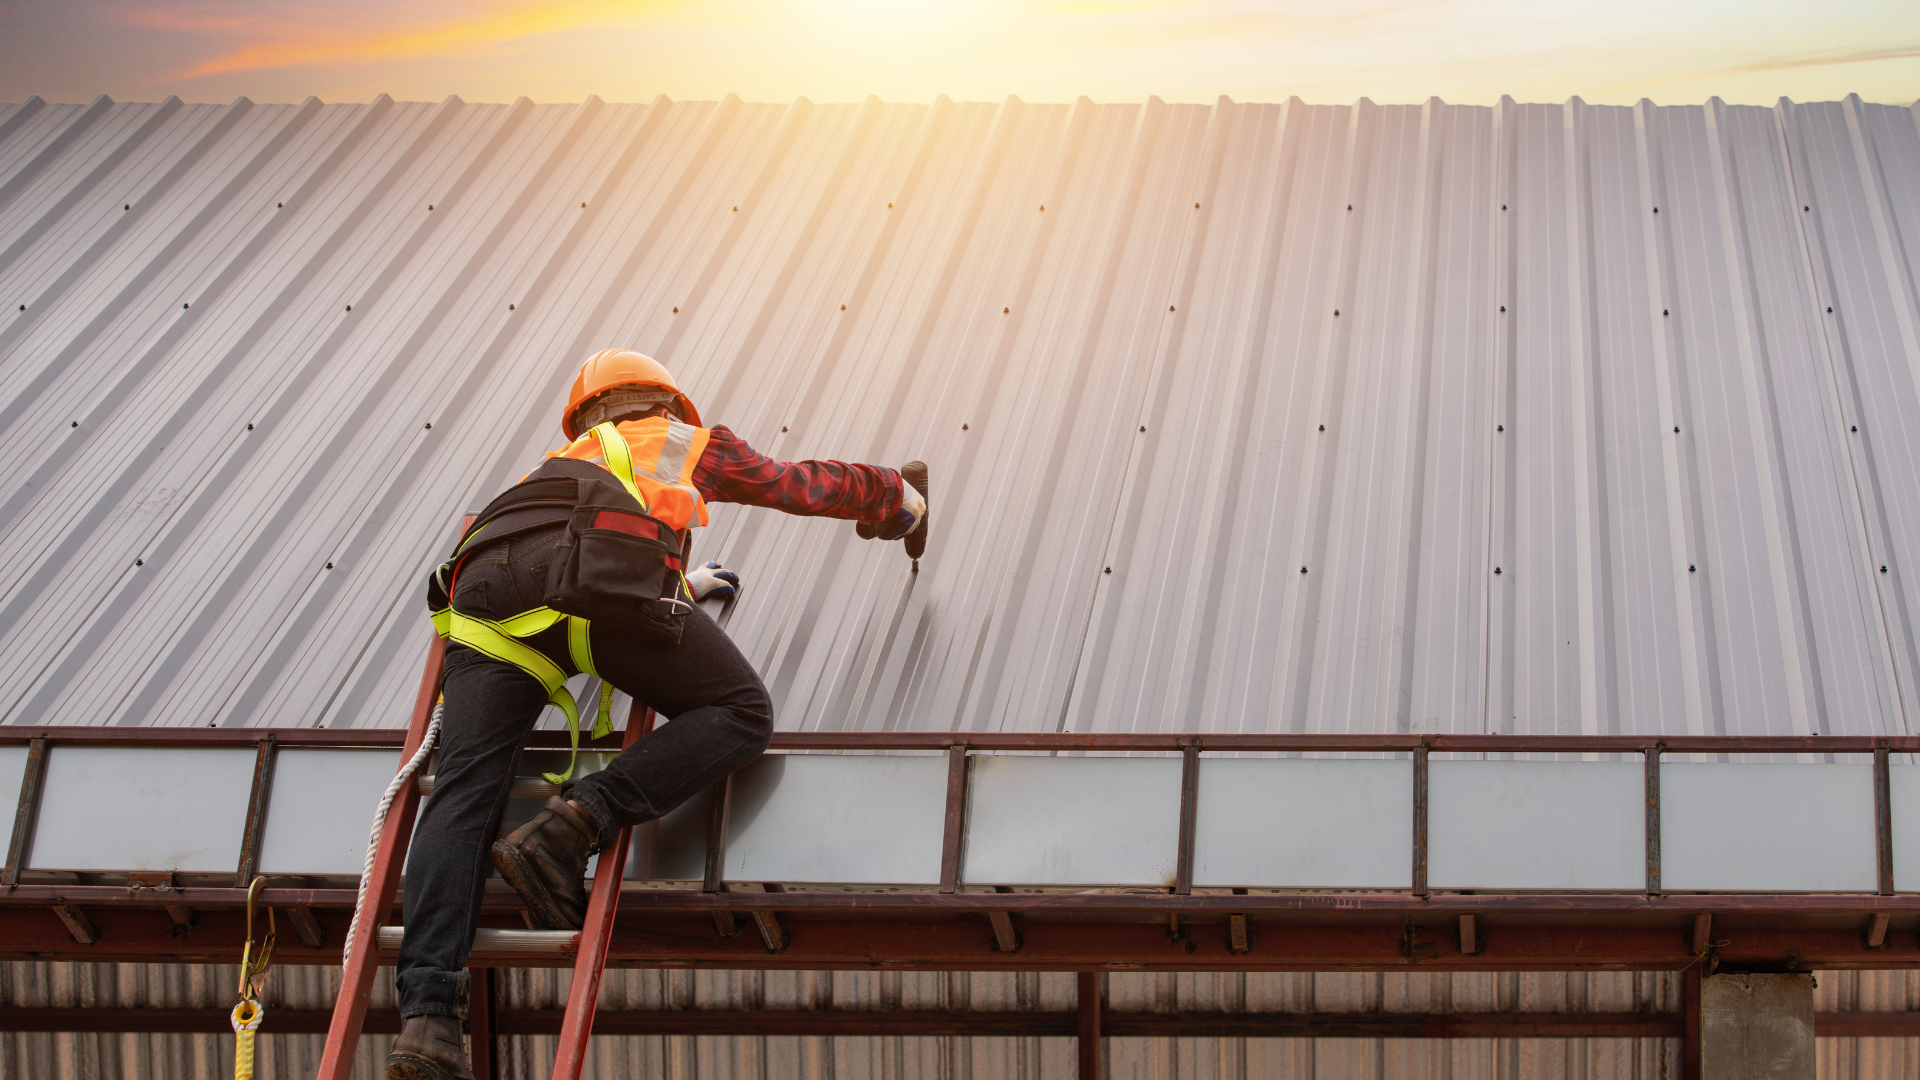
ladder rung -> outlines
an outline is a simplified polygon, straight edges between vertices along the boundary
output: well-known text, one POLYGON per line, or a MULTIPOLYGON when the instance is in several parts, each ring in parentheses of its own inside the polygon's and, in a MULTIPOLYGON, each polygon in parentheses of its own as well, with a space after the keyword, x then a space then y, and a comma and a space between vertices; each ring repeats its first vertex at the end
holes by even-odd
MULTIPOLYGON (((502 956, 536 955, 541 956, 561 955, 577 951, 579 935, 576 931, 521 930, 481 928, 476 931, 472 951, 475 955, 502 956)), ((403 926, 384 926, 379 931, 379 946, 382 951, 393 952, 399 949, 403 934, 403 926)))
MULTIPOLYGON (((510 792, 510 799, 531 799, 543 801, 560 793, 559 787, 548 782, 540 777, 515 777, 510 792)), ((418 778, 419 792, 423 798, 432 795, 435 779, 434 775, 418 778)))

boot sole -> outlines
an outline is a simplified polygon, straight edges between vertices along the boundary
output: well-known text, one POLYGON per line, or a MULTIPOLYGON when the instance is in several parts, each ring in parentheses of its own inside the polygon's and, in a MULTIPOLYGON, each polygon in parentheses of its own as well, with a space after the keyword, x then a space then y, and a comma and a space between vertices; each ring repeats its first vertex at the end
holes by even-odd
POLYGON ((467 1080, 461 1074, 449 1070, 440 1064, 424 1057, 408 1053, 395 1053, 389 1055, 385 1075, 388 1080, 467 1080))
POLYGON ((549 930, 580 930, 580 925, 570 920, 559 906, 531 863, 513 845, 500 840, 491 847, 491 861, 502 876, 527 904, 529 915, 536 929, 549 930))

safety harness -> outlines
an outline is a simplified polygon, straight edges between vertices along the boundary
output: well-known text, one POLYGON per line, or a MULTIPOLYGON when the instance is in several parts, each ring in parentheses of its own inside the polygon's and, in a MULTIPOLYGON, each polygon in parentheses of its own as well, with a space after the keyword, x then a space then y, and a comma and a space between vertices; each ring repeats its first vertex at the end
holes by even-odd
MULTIPOLYGON (((570 660, 579 671, 599 678, 590 649, 590 620, 543 605, 497 621, 464 614, 452 608, 451 594, 460 563, 476 546, 566 521, 574 512, 573 479, 542 477, 542 469, 495 500, 472 524, 450 558, 435 569, 428 582, 428 607, 439 636, 522 670, 539 682, 566 719, 571 744, 567 771, 543 775, 556 786, 567 781, 575 770, 580 736, 579 709, 565 684, 569 676, 559 665, 523 641, 565 620, 570 660)), ((631 449, 615 423, 608 422, 591 429, 589 435, 598 441, 606 466, 645 515, 651 515, 650 504, 634 480, 631 449)), ((603 677, 592 739, 611 733, 611 686, 603 677)), ((680 588, 688 588, 677 558, 668 562, 680 588)), ((662 598, 665 603, 680 604, 678 599, 662 598)))

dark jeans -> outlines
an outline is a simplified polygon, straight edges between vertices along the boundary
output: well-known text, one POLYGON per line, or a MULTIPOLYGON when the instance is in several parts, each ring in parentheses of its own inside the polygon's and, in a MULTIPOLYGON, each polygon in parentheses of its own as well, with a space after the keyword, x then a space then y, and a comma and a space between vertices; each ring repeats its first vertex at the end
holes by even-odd
MULTIPOLYGON (((544 688, 528 674, 463 646, 449 645, 443 687, 445 706, 433 768, 436 786, 419 819, 405 878, 405 932, 396 969, 401 1016, 431 1014, 465 1016, 466 966, 490 868, 489 849, 496 838, 523 745, 547 702, 544 688)), ((680 646, 665 650, 596 625, 591 630, 592 657, 601 676, 669 720, 612 760, 605 770, 569 781, 561 794, 585 807, 600 831, 600 846, 610 843, 617 829, 659 818, 695 794, 752 761, 767 747, 772 731, 772 703, 757 673, 718 626, 698 608, 688 617, 680 646)), ((537 607, 554 534, 525 541, 505 541, 474 553, 461 569, 453 604, 464 613, 498 619, 537 607)), ((526 640, 572 674, 564 623, 526 640)), ((583 722, 591 723, 591 703, 582 701, 583 722)))

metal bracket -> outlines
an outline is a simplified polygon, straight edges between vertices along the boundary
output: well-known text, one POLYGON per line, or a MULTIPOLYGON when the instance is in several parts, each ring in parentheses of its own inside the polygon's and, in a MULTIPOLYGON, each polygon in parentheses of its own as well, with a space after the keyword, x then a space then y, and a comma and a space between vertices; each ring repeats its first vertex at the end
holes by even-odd
POLYGON ((330 932, 314 918, 310 908, 303 906, 292 906, 284 909, 288 915, 297 935, 304 945, 316 949, 324 948, 330 932))
POLYGON ((790 940, 790 936, 780 925, 776 913, 768 911, 753 911, 752 917, 760 933, 767 952, 771 954, 776 954, 782 951, 790 940))
POLYGON ((1247 955, 1253 950, 1254 936, 1249 928, 1247 916, 1243 914, 1230 914, 1228 920, 1228 951, 1234 955, 1247 955))
POLYGON ((1463 914, 1458 917, 1459 937, 1458 943, 1459 951, 1464 955, 1479 955, 1484 951, 1485 943, 1477 930, 1476 919, 1473 914, 1463 914))
POLYGON ((100 935, 99 926, 94 923, 78 908, 69 904, 56 904, 51 908, 55 915, 64 923, 74 940, 80 944, 89 945, 95 944, 100 935))

